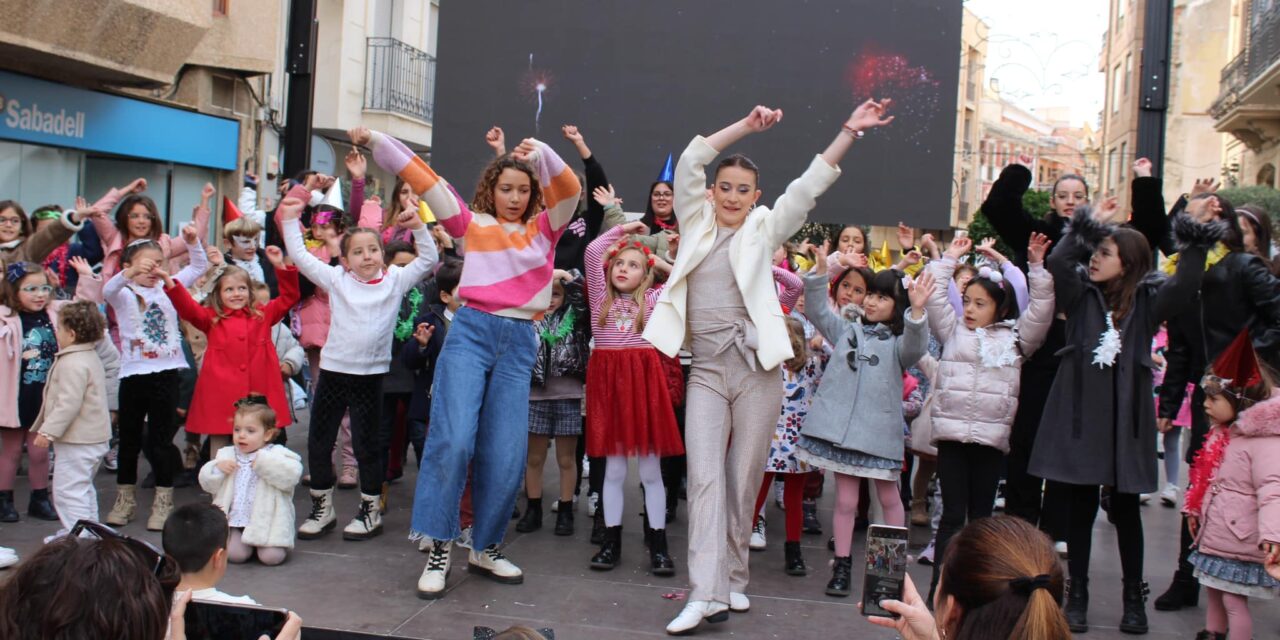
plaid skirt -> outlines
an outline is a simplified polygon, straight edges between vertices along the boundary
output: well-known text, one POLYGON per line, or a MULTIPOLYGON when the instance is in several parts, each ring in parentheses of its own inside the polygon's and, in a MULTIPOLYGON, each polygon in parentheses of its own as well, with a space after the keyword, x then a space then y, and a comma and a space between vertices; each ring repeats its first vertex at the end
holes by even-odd
POLYGON ((551 437, 576 437, 582 435, 583 431, 582 406, 580 399, 566 399, 562 400, 537 400, 529 402, 529 434, 551 437))

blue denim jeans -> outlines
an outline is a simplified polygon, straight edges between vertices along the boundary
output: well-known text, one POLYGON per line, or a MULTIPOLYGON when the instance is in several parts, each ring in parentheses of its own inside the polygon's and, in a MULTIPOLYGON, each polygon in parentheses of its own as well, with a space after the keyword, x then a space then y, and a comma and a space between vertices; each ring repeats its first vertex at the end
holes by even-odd
POLYGON ((454 318, 437 362, 432 390, 432 403, 425 452, 418 475, 412 521, 413 533, 441 541, 459 537, 459 506, 466 485, 468 466, 472 462, 475 550, 503 541, 526 463, 530 382, 537 346, 536 337, 531 321, 502 317, 463 307, 454 318))

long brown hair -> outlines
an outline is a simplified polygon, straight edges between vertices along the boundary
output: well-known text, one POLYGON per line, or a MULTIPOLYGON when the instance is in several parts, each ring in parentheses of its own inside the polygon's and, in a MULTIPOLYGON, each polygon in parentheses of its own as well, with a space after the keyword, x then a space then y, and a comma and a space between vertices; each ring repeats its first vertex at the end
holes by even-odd
POLYGON ((633 324, 633 331, 638 334, 642 333, 644 328, 646 304, 645 297, 647 291, 653 286, 655 278, 654 269, 652 265, 648 263, 648 255, 644 251, 628 241, 629 237, 622 241, 627 244, 615 252, 607 253, 602 267, 605 271, 605 298, 600 311, 598 325, 604 326, 609 313, 616 299, 628 297, 634 301, 637 307, 637 314, 633 324), (642 254, 643 262, 646 266, 646 270, 638 287, 630 294, 623 294, 616 289, 609 274, 614 264, 621 255, 629 251, 634 251, 642 254))
POLYGON ((125 245, 131 240, 128 224, 129 214, 136 204, 141 204, 145 207, 151 222, 148 239, 153 240, 158 240, 163 230, 163 224, 159 215, 157 207, 153 199, 145 195, 133 194, 124 198, 117 207, 115 218, 115 223, 125 245))
POLYGON ((542 192, 539 180, 533 169, 528 163, 516 160, 510 153, 492 160, 483 173, 477 185, 474 197, 470 205, 472 211, 497 215, 493 194, 499 177, 505 169, 513 169, 523 172, 529 177, 530 183, 529 201, 522 216, 522 222, 527 222, 544 207, 542 192))
POLYGON ((1113 232, 1110 238, 1115 244, 1123 271, 1120 276, 1101 284, 1101 288, 1108 307, 1112 312, 1117 322, 1125 318, 1132 309, 1138 287, 1153 268, 1151 249, 1144 235, 1138 231, 1125 227, 1120 227, 1113 232))
POLYGON ((0 200, 0 214, 8 209, 13 209, 20 219, 19 230, 19 238, 25 238, 31 234, 31 223, 28 215, 25 210, 17 201, 11 200, 0 200))
POLYGON ((794 357, 784 362, 784 367, 796 374, 805 367, 810 356, 803 324, 796 318, 787 315, 785 321, 794 357))
POLYGON ((400 191, 406 184, 403 178, 398 177, 395 183, 394 188, 391 194, 389 206, 385 208, 382 222, 381 229, 385 229, 390 228, 394 225, 399 214, 403 212, 400 200, 400 191))
POLYGON ((943 562, 938 592, 939 602, 951 595, 961 612, 953 638, 960 640, 1007 638, 1011 640, 1063 640, 1071 637, 1060 605, 1064 592, 1064 575, 1058 558, 1048 537, 1021 519, 1007 516, 974 520, 950 540, 943 562))

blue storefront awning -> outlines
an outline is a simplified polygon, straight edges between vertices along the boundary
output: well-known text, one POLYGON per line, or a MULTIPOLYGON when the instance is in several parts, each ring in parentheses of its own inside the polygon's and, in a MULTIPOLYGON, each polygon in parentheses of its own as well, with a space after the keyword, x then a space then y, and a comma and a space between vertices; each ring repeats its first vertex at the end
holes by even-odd
POLYGON ((239 144, 239 121, 186 111, 129 98, 81 89, 11 73, 0 71, 0 139, 56 146, 226 170, 236 170, 239 144))

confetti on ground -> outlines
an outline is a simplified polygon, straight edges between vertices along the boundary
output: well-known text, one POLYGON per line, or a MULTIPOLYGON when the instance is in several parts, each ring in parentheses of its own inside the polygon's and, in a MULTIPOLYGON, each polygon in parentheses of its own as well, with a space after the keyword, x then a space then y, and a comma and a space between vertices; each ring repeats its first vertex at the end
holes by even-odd
POLYGON ((662 598, 669 600, 677 601, 681 601, 685 599, 685 593, 681 592, 672 592, 663 594, 662 593, 662 598))

